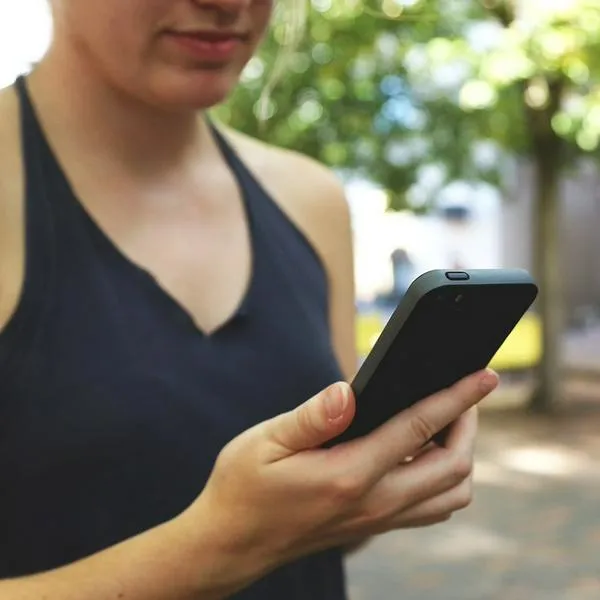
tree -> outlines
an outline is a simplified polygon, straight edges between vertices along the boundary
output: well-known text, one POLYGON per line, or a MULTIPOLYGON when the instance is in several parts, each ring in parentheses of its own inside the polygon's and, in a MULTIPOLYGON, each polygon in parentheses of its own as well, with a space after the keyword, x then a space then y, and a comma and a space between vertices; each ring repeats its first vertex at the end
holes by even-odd
POLYGON ((304 41, 290 56, 286 72, 268 102, 266 124, 257 119, 256 106, 282 31, 276 26, 261 55, 249 65, 242 88, 222 110, 221 117, 235 127, 279 145, 298 149, 346 173, 365 176, 388 190, 392 207, 430 207, 443 186, 457 179, 503 184, 503 161, 508 155, 526 157, 533 163, 536 180, 534 253, 535 269, 541 292, 538 307, 542 322, 543 356, 539 371, 539 385, 531 401, 532 409, 549 410, 559 402, 559 351, 562 329, 563 291, 556 267, 559 261, 558 222, 558 190, 561 173, 583 152, 593 152, 600 144, 600 3, 596 0, 395 0, 383 0, 381 7, 371 8, 362 0, 313 0, 304 41), (425 167, 437 169, 439 186, 425 190, 419 179, 425 167))
MULTIPOLYGON (((470 27, 471 36, 475 26, 486 33, 478 48, 464 42, 469 32, 454 40, 440 39, 430 41, 426 46, 447 44, 444 52, 427 64, 439 67, 454 61, 464 65, 467 75, 459 88, 458 101, 452 103, 460 109, 452 116, 459 131, 471 131, 470 140, 483 138, 494 140, 505 152, 530 158, 535 174, 535 233, 534 262, 541 293, 538 305, 542 323, 543 353, 537 388, 531 399, 531 407, 536 410, 548 411, 559 403, 560 395, 560 367, 559 352, 563 323, 563 290, 558 268, 560 253, 558 234, 559 204, 559 184, 562 173, 581 153, 596 150, 600 141, 600 5, 594 0, 573 0, 560 2, 489 0, 481 6, 481 13, 470 27)), ((428 127, 443 129, 447 115, 442 114, 429 119, 428 127)))

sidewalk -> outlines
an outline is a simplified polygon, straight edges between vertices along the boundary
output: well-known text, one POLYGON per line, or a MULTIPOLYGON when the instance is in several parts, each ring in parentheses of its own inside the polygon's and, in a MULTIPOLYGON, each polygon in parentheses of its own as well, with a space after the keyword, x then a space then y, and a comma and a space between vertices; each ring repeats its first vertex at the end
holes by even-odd
POLYGON ((350 600, 599 600, 600 590, 600 408, 591 409, 571 411, 565 415, 551 419, 524 415, 520 413, 487 413, 483 414, 476 472, 475 504, 445 524, 425 529, 391 533, 382 537, 349 561, 350 600))

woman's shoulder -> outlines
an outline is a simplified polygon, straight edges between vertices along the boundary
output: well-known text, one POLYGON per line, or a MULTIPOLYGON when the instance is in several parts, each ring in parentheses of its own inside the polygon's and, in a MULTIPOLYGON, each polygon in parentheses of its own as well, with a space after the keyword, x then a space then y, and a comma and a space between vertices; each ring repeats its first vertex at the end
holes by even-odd
MULTIPOLYGON (((18 100, 13 88, 0 89, 0 214, 5 215, 9 205, 19 201, 19 190, 23 187, 21 174, 22 168, 18 100)), ((0 219, 0 228, 6 225, 6 219, 0 219)), ((0 241, 4 237, 0 236, 0 241)))
POLYGON ((18 101, 12 87, 0 90, 0 330, 5 326, 16 306, 20 292, 23 267, 23 213, 22 209, 24 188, 22 170, 18 101))
POLYGON ((297 152, 276 147, 227 128, 219 127, 243 161, 273 198, 325 257, 336 250, 340 239, 346 240, 350 224, 350 215, 343 184, 336 174, 327 167, 312 158, 297 152))
POLYGON ((345 204, 342 182, 332 170, 312 158, 298 152, 273 146, 234 130, 221 127, 223 132, 245 163, 267 187, 274 188, 304 205, 315 205, 311 208, 324 210, 339 209, 340 203, 345 204))
POLYGON ((10 179, 11 170, 14 171, 15 167, 19 167, 20 161, 19 146, 20 148, 19 121, 19 109, 18 100, 13 87, 0 89, 0 191, 10 179))

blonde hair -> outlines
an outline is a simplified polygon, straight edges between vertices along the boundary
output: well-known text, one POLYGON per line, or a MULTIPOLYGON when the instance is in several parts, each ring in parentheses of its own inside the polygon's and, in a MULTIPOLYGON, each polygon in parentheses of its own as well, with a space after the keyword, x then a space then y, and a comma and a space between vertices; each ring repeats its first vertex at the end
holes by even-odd
POLYGON ((271 71, 258 100, 257 112, 259 120, 263 124, 269 119, 269 105, 272 92, 280 81, 304 36, 306 28, 308 15, 308 0, 284 0, 276 6, 275 22, 274 27, 280 28, 281 34, 279 38, 280 47, 271 71))

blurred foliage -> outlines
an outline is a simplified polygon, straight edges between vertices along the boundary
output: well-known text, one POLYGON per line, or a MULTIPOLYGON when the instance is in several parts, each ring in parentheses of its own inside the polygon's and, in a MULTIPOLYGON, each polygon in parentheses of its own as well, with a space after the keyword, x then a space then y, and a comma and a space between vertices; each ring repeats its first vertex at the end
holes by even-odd
POLYGON ((297 48, 282 47, 281 41, 289 38, 289 4, 299 0, 280 0, 270 36, 244 73, 242 84, 227 104, 219 108, 220 118, 231 126, 266 141, 303 152, 348 175, 364 177, 387 191, 391 208, 429 209, 445 186, 456 180, 499 185, 510 180, 505 170, 511 163, 506 158, 527 157, 534 170, 534 269, 541 290, 537 308, 541 319, 542 349, 538 386, 530 405, 545 411, 559 401, 559 343, 562 332, 564 284, 559 274, 560 252, 558 237, 560 176, 565 167, 584 152, 594 156, 600 145, 600 0, 308 0, 306 36, 297 48), (286 67, 266 106, 266 121, 258 118, 276 57, 286 52, 286 67))
POLYGON ((280 4, 272 30, 262 49, 245 70, 242 84, 227 104, 217 109, 221 120, 242 131, 269 142, 306 153, 344 173, 366 177, 389 191, 393 207, 427 207, 444 184, 457 179, 498 183, 502 181, 505 152, 527 155, 532 152, 532 127, 545 128, 564 139, 570 156, 596 150, 600 143, 600 1, 587 0, 311 0, 305 35, 298 47, 292 50, 280 47, 287 8, 280 4), (271 74, 276 56, 286 52, 286 69, 267 101, 267 121, 259 120, 259 100, 271 74))

